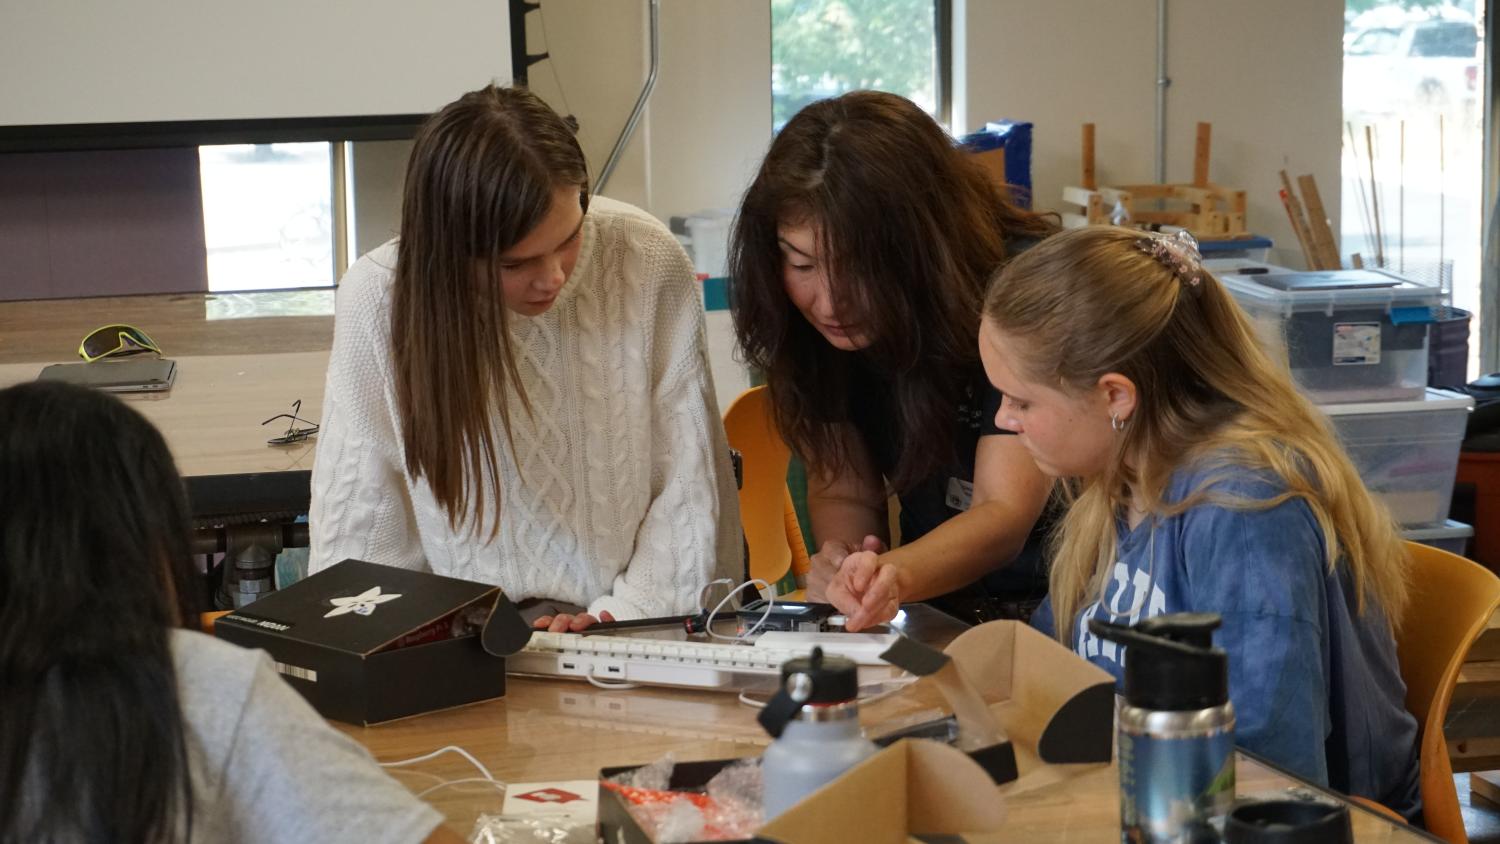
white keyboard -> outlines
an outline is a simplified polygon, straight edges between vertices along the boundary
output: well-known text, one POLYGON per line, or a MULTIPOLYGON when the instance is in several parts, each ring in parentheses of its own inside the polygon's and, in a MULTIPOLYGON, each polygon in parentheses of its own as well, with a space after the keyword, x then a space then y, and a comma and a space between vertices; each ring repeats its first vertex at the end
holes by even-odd
POLYGON ((507 658, 506 673, 595 679, 604 683, 634 683, 732 690, 776 687, 782 663, 807 651, 752 647, 744 644, 695 642, 602 635, 535 632, 524 650, 507 658))
MULTIPOLYGON (((772 691, 779 685, 781 664, 790 659, 809 655, 816 641, 802 641, 788 647, 644 638, 630 636, 535 632, 524 650, 506 658, 506 673, 593 680, 601 684, 622 683, 674 686, 727 691, 772 691)), ((901 670, 875 660, 875 664, 860 664, 860 683, 881 682, 902 674, 901 670)), ((858 645, 868 648, 869 643, 861 639, 858 645)))

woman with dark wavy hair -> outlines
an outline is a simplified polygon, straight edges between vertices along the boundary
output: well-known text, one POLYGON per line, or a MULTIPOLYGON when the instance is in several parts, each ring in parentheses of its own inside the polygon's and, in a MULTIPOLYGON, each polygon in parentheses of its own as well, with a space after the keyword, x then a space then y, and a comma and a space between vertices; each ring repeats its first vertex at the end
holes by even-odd
POLYGON ((978 326, 987 279, 1017 251, 1057 230, 1051 219, 1016 206, 932 118, 909 101, 889 93, 857 91, 807 106, 776 137, 741 205, 730 249, 737 337, 749 364, 766 375, 779 431, 809 466, 808 505, 818 549, 808 581, 809 597, 838 605, 854 630, 891 618, 901 601, 928 600, 972 622, 1024 610, 1046 590, 1034 538, 1051 486, 1016 440, 992 425, 1001 397, 986 381, 978 354, 978 326), (900 501, 901 546, 889 549, 887 499, 892 492, 900 501))
POLYGON ((0 808, 0 841, 7 842, 402 842, 458 842, 460 837, 440 825, 441 816, 381 771, 358 744, 331 727, 277 675, 268 656, 196 632, 202 587, 189 551, 190 521, 182 484, 162 437, 141 415, 107 394, 61 383, 39 381, 0 390, 0 808))

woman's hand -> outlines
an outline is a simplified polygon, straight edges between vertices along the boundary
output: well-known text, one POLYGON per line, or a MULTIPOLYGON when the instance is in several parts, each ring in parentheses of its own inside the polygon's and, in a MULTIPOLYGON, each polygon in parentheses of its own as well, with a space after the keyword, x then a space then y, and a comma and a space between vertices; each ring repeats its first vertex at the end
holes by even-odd
POLYGON ((533 628, 555 633, 566 632, 579 632, 600 621, 607 622, 612 622, 616 619, 607 611, 603 611, 597 619, 592 615, 586 613, 572 614, 560 613, 554 616, 541 616, 533 621, 533 628))
POLYGON ((861 550, 883 553, 887 550, 884 543, 877 537, 868 534, 858 548, 846 542, 831 540, 824 543, 822 549, 811 557, 806 586, 806 599, 811 602, 828 602, 828 590, 844 560, 851 554, 861 550))
POLYGON ((844 558, 835 578, 828 588, 828 600, 846 616, 845 629, 854 632, 891 620, 899 610, 903 588, 899 568, 891 563, 886 555, 870 550, 863 550, 851 554, 844 558))

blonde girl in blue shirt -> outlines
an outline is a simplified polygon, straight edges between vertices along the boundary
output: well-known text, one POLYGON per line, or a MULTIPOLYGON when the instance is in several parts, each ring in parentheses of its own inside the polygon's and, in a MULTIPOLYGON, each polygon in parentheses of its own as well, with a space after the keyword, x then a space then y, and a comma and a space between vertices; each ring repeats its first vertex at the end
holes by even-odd
POLYGON ((1072 504, 1053 538, 1049 597, 1032 622, 1119 678, 1124 655, 1086 631, 1090 617, 1129 623, 1165 612, 1214 612, 1225 620, 1215 642, 1228 652, 1238 743, 1310 780, 1381 802, 1413 819, 1419 817, 1415 720, 1405 710, 1392 627, 1407 601, 1407 559, 1389 512, 1369 494, 1322 414, 1296 390, 1287 369, 1263 350, 1248 320, 1219 281, 1203 269, 1191 238, 1170 238, 1114 227, 1091 227, 1058 234, 1019 256, 998 275, 987 294, 979 343, 987 375, 1005 397, 995 424, 1016 433, 1044 473, 1062 480, 1072 504))

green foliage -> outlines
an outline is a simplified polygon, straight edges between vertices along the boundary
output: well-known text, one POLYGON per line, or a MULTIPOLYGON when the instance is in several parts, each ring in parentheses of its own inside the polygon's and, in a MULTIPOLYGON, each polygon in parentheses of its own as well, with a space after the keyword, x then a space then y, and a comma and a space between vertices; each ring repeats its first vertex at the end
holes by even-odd
POLYGON ((857 88, 874 88, 902 94, 930 108, 934 94, 934 13, 932 0, 772 0, 772 58, 773 120, 778 127, 809 102, 857 88))

